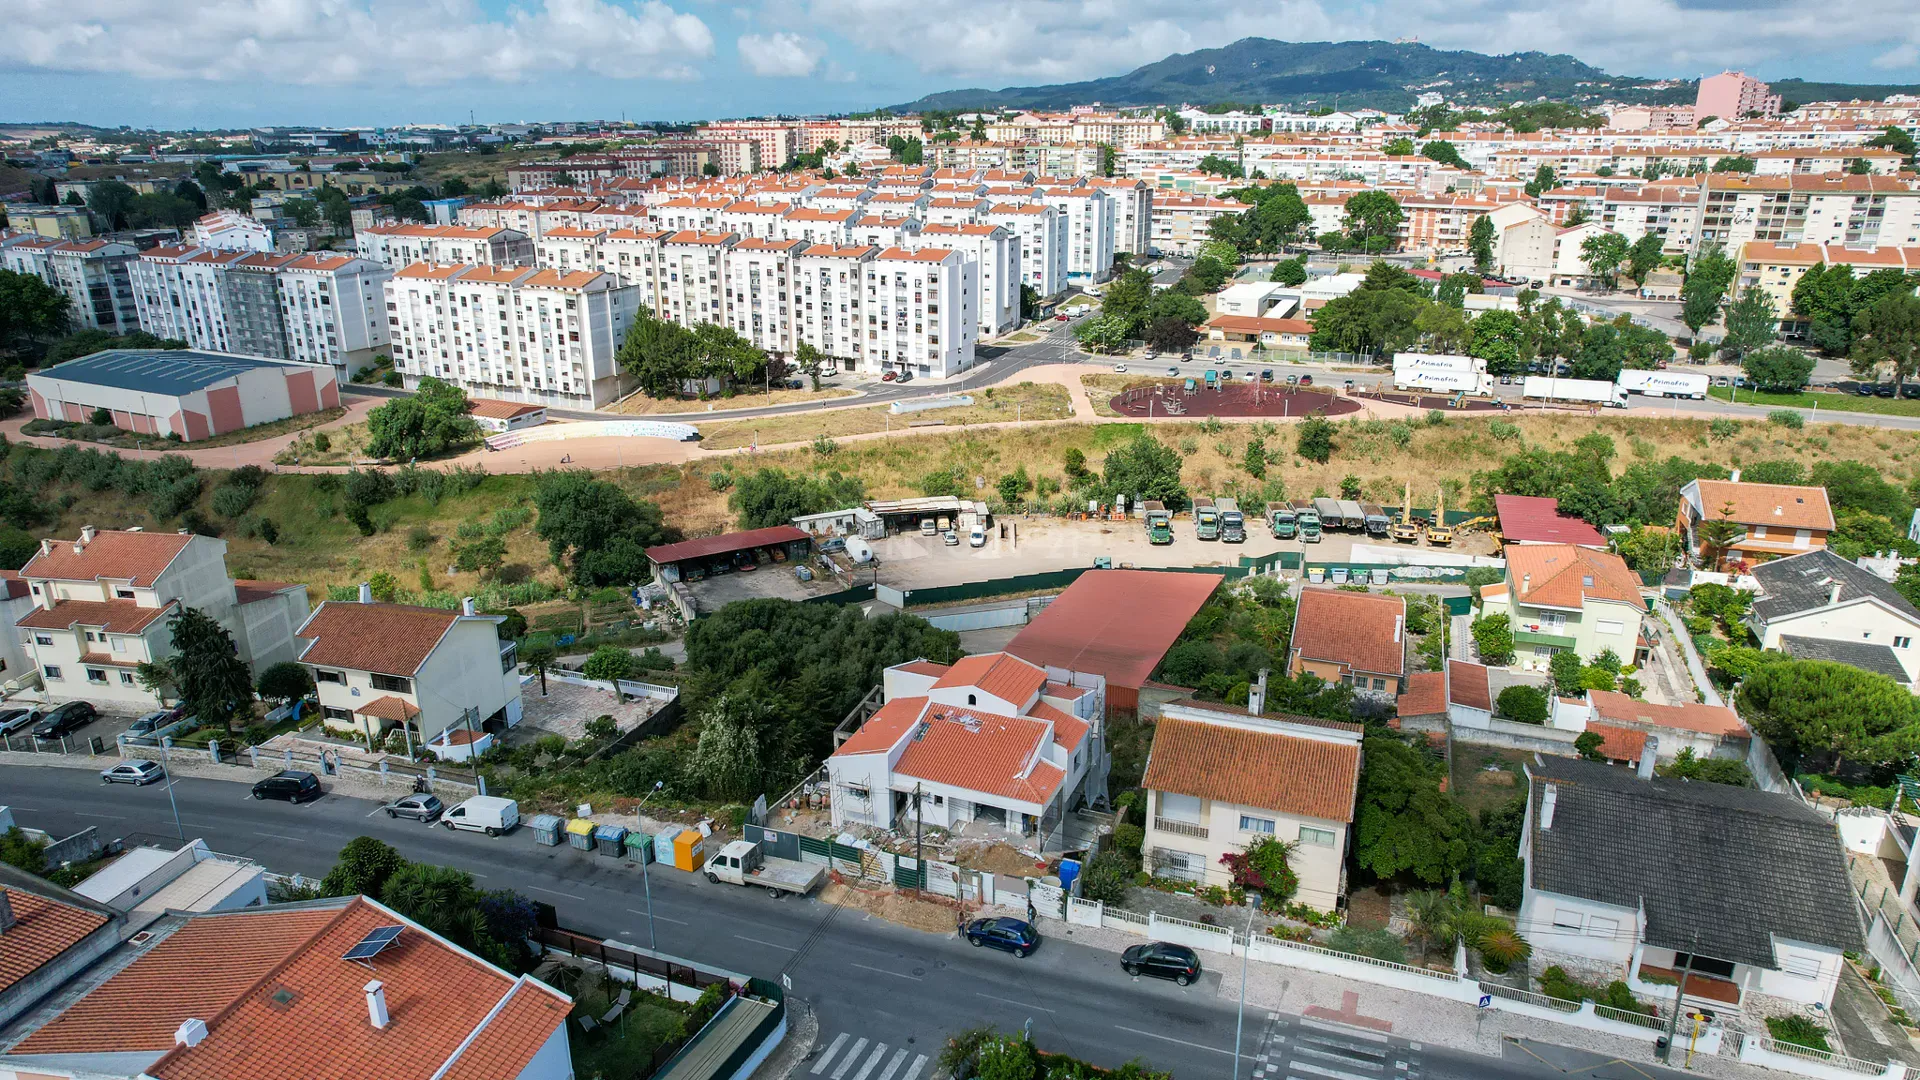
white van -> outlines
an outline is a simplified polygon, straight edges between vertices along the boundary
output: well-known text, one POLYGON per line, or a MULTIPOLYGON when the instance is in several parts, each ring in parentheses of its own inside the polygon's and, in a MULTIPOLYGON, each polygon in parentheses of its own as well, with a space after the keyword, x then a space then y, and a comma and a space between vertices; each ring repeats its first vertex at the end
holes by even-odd
POLYGON ((464 801, 442 815, 441 824, 451 830, 460 829, 483 832, 489 836, 497 836, 512 830, 519 822, 517 802, 509 798, 486 796, 475 796, 464 801))
POLYGON ((987 538, 984 526, 977 522, 970 529, 969 540, 970 546, 974 548, 982 548, 986 543, 987 538))

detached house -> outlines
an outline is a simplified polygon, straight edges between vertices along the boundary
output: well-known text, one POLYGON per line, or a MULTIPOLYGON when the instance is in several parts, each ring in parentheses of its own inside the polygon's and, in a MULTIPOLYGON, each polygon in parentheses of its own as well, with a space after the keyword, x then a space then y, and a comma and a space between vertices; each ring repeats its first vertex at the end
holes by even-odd
POLYGON ((1885 674, 1911 687, 1920 675, 1920 655, 1914 644, 1920 636, 1920 611, 1885 580, 1821 546, 1807 553, 1762 563, 1751 570, 1760 587, 1746 619, 1762 648, 1777 649, 1799 658, 1830 660, 1885 674))
POLYGON ((1206 884, 1224 884, 1230 879, 1221 859, 1264 837, 1298 845, 1289 864, 1299 877, 1297 901, 1322 910, 1334 910, 1344 892, 1344 856, 1353 815, 1361 760, 1362 725, 1277 714, 1243 710, 1193 699, 1163 704, 1142 785, 1150 793, 1143 855, 1153 874, 1206 884))
POLYGON ((1483 617, 1502 614, 1509 616, 1519 666, 1537 671, 1547 668, 1554 653, 1572 650, 1585 662, 1610 649, 1625 665, 1635 662, 1645 608, 1639 579, 1618 555, 1573 544, 1514 544, 1504 547, 1508 573, 1503 583, 1484 586, 1481 591, 1483 617))
POLYGON ((1862 949, 1863 938, 1840 839, 1831 821, 1791 796, 1738 787, 1654 776, 1652 750, 1645 751, 1637 769, 1564 758, 1542 758, 1528 766, 1528 808, 1520 842, 1526 885, 1517 927, 1534 944, 1533 969, 1557 964, 1582 981, 1604 984, 1619 978, 1641 997, 1672 1000, 1685 970, 1685 1004, 1724 1013, 1732 1008, 1765 1017, 1812 1005, 1830 1007, 1843 967, 1843 953, 1862 949))
POLYGON ((136 666, 172 655, 170 620, 188 607, 203 611, 229 630, 241 658, 257 670, 294 657, 293 629, 306 617, 308 606, 305 585, 235 580, 227 576, 224 540, 192 534, 86 528, 72 542, 46 539, 19 574, 34 608, 15 619, 23 651, 40 672, 49 701, 84 698, 109 711, 142 711, 159 706, 158 696, 137 684, 136 666))
POLYGON ((1715 548, 1701 528, 1705 523, 1724 520, 1737 527, 1717 549, 1718 560, 1759 563, 1824 547, 1835 523, 1824 487, 1742 483, 1736 470, 1731 481, 1697 479, 1682 487, 1677 526, 1686 539, 1688 552, 1696 559, 1705 558, 1715 548))
POLYGON ((1350 684, 1356 691, 1398 696, 1405 673, 1405 602, 1403 598, 1323 588, 1304 588, 1299 597, 1289 647, 1288 676, 1311 673, 1326 681, 1350 684))
POLYGON ((459 611, 373 602, 369 585, 362 584, 359 603, 328 601, 317 607, 297 632, 301 648, 298 660, 313 672, 325 727, 376 743, 394 729, 403 729, 415 745, 458 726, 498 733, 519 722, 522 712, 516 645, 499 640, 496 627, 505 620, 499 616, 476 614, 470 597, 459 611))
POLYGON ((1064 815, 1087 798, 1090 777, 1104 795, 1105 749, 1097 728, 1104 715, 1104 686, 1054 681, 1047 669, 1005 653, 989 653, 943 665, 920 660, 887 668, 881 689, 884 702, 842 740, 827 761, 833 826, 860 825, 884 829, 924 826, 963 830, 973 826, 1005 831, 1057 849, 1064 815))

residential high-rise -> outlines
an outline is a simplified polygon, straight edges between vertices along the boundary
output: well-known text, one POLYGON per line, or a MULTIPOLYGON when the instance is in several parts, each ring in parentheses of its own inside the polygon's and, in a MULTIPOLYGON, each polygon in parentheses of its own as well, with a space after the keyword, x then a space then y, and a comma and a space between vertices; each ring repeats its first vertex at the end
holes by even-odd
POLYGON ((1731 121, 1738 121, 1753 115, 1769 119, 1779 116, 1782 100, 1780 95, 1769 93, 1770 86, 1741 72, 1728 71, 1700 80, 1693 114, 1698 122, 1705 122, 1709 116, 1731 121))

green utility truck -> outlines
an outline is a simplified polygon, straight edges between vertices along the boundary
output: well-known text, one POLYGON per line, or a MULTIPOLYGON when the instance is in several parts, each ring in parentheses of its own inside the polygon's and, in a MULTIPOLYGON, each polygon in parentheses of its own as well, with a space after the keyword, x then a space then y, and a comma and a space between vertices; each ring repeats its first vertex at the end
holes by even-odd
POLYGON ((1219 539, 1220 519, 1218 511, 1210 498, 1202 496, 1194 499, 1194 507, 1197 539, 1205 541, 1219 539))
POLYGON ((1174 541, 1171 529, 1172 515, 1159 500, 1149 500, 1144 503, 1145 524, 1150 544, 1161 545, 1170 544, 1174 541))

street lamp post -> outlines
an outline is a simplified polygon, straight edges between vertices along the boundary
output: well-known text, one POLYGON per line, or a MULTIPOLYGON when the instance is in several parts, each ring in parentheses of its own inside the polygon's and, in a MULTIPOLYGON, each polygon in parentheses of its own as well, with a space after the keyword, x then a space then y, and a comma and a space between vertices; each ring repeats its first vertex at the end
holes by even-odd
POLYGON ((1254 915, 1260 905, 1260 894, 1251 892, 1245 895, 1249 910, 1245 944, 1242 953, 1242 976, 1237 1019, 1232 1080, 1239 1080, 1239 1073, 1246 994, 1248 959, 1251 949, 1251 931, 1254 915))
MULTIPOLYGON (((651 904, 650 883, 647 870, 649 859, 643 857, 640 862, 642 868, 643 886, 647 909, 649 936, 649 950, 657 950, 657 941, 651 904)), ((636 824, 638 824, 639 812, 651 797, 662 789, 664 781, 656 781, 654 787, 636 808, 636 824)), ((652 845, 655 837, 649 836, 648 844, 652 845)))
POLYGON ((176 831, 180 840, 185 841, 184 828, 181 822, 173 789, 174 780, 169 765, 163 764, 163 773, 166 778, 166 787, 170 805, 176 825, 176 831))

